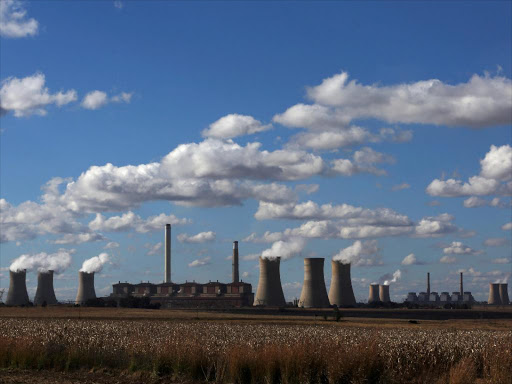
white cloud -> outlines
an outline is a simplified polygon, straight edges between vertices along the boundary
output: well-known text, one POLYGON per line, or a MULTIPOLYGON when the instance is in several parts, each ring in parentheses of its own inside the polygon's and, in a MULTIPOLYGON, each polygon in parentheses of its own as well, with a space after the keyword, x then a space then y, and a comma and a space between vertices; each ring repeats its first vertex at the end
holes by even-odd
POLYGON ((94 90, 86 94, 81 103, 83 108, 91 110, 95 110, 100 108, 111 102, 119 103, 123 102, 126 103, 130 103, 133 93, 123 92, 117 95, 113 95, 110 99, 105 91, 94 90))
POLYGON ((391 164, 395 162, 394 157, 375 151, 369 147, 365 147, 360 150, 354 152, 353 159, 352 161, 348 159, 336 159, 332 161, 332 171, 336 174, 347 176, 350 176, 361 173, 370 173, 378 176, 382 176, 388 173, 384 170, 376 167, 375 164, 387 163, 391 164))
POLYGON ((440 262, 446 264, 452 264, 456 262, 458 262, 457 261, 456 257, 450 256, 444 255, 446 256, 444 256, 440 258, 440 262))
POLYGON ((394 185, 392 188, 393 191, 397 191, 401 190, 408 189, 411 187, 409 184, 404 182, 405 183, 397 184, 399 185, 394 185))
POLYGON ((112 249, 120 247, 120 244, 116 242, 108 242, 104 247, 104 249, 112 249))
POLYGON ((216 233, 212 231, 209 231, 205 232, 201 232, 197 234, 192 236, 185 234, 179 234, 177 237, 178 241, 182 242, 183 243, 201 243, 210 242, 214 241, 216 237, 216 233))
POLYGON ((110 258, 110 256, 106 253, 102 253, 98 255, 84 261, 80 270, 82 272, 93 273, 97 273, 101 272, 103 268, 107 263, 111 263, 110 258))
POLYGON ((500 228, 503 230, 512 230, 512 222, 510 222, 505 224, 500 228))
POLYGON ((301 133, 292 137, 291 142, 292 145, 296 145, 317 150, 327 150, 358 145, 372 140, 372 135, 366 130, 357 126, 353 126, 342 130, 329 130, 318 132, 301 133))
POLYGON ((404 258, 401 263, 403 265, 414 265, 418 264, 418 262, 416 257, 413 252, 405 257, 404 258))
POLYGON ((508 258, 496 258, 492 260, 491 259, 491 263, 496 264, 507 264, 512 262, 512 259, 508 258))
POLYGON ((481 253, 480 251, 476 251, 468 246, 463 244, 462 242, 458 242, 454 241, 449 246, 444 248, 443 250, 444 254, 467 255, 471 255, 481 253))
POLYGON ((203 130, 202 135, 204 137, 208 137, 222 139, 227 139, 239 136, 252 134, 268 130, 272 128, 272 124, 265 125, 251 116, 236 114, 230 114, 221 118, 210 125, 208 129, 203 130))
POLYGON ((80 233, 76 234, 67 234, 53 241, 54 244, 81 244, 87 242, 106 241, 107 239, 102 235, 98 233, 80 233))
POLYGON ((115 0, 114 3, 114 7, 118 9, 122 9, 124 8, 124 4, 123 2, 119 0, 115 0))
POLYGON ((415 228, 415 232, 414 236, 419 237, 439 237, 447 234, 456 232, 459 230, 452 222, 455 218, 451 215, 445 213, 434 217, 428 217, 421 219, 415 228))
POLYGON ((209 256, 203 258, 194 260, 190 263, 187 265, 190 267, 197 267, 206 265, 210 264, 211 257, 209 256))
POLYGON ((396 282, 402 277, 402 273, 401 270, 398 269, 392 274, 389 273, 384 275, 379 278, 379 283, 383 284, 384 285, 389 285, 396 282))
POLYGON ((174 215, 168 215, 162 214, 155 216, 151 216, 146 219, 144 219, 130 211, 120 216, 112 216, 106 219, 102 214, 96 214, 96 217, 88 225, 91 230, 96 231, 117 232, 128 231, 133 229, 140 233, 148 233, 146 232, 161 230, 165 224, 178 225, 182 225, 190 223, 190 219, 182 219, 178 218, 174 215))
POLYGON ((351 264, 355 267, 364 266, 373 266, 382 264, 381 256, 380 255, 377 240, 362 241, 356 240, 352 245, 341 250, 333 257, 333 260, 340 261, 351 264))
POLYGON ((250 277, 251 275, 249 272, 245 271, 244 271, 241 276, 244 278, 246 278, 246 279, 250 277))
POLYGON ((243 242, 258 243, 269 243, 278 241, 283 239, 283 234, 280 232, 276 232, 272 233, 268 231, 267 231, 260 237, 258 237, 256 233, 253 233, 242 240, 243 242))
POLYGON ((72 258, 71 255, 76 251, 73 249, 69 250, 63 249, 59 249, 58 252, 50 254, 43 252, 36 254, 24 254, 13 260, 10 266, 10 271, 19 271, 25 269, 31 271, 45 271, 52 270, 56 273, 61 273, 71 265, 72 258))
POLYGON ((504 246, 508 244, 510 244, 510 242, 508 239, 504 238, 489 238, 484 241, 484 245, 492 247, 499 247, 504 246))
POLYGON ((22 2, 17 0, 2 0, 0 3, 0 35, 4 37, 14 38, 18 38, 37 35, 39 24, 34 18, 28 18, 22 2))
POLYGON ((264 258, 269 258, 280 257, 284 260, 292 257, 296 255, 301 253, 305 246, 306 242, 303 238, 297 237, 292 237, 285 240, 280 240, 273 243, 271 247, 263 251, 261 256, 264 258))
POLYGON ((348 73, 344 72, 323 80, 320 85, 308 88, 308 96, 318 104, 334 107, 335 113, 344 116, 345 121, 360 118, 375 118, 391 123, 416 123, 479 128, 491 126, 510 124, 511 120, 510 111, 512 107, 512 80, 499 76, 492 77, 487 75, 482 77, 476 74, 471 77, 468 82, 455 85, 446 84, 439 80, 433 79, 407 84, 401 84, 388 86, 368 85, 363 85, 354 80, 348 82, 348 73))
POLYGON ((75 90, 69 90, 65 92, 50 93, 47 87, 45 87, 45 75, 41 73, 37 73, 33 75, 23 78, 10 77, 2 81, 2 86, 0 89, 0 113, 6 113, 12 111, 16 117, 28 116, 33 114, 46 115, 46 107, 53 104, 59 107, 77 100, 77 94, 75 90))
POLYGON ((161 242, 159 242, 153 245, 148 243, 144 245, 148 250, 146 254, 152 256, 150 255, 155 255, 161 253, 162 247, 163 247, 163 243, 161 242))
POLYGON ((481 174, 484 178, 506 181, 512 179, 512 147, 509 145, 504 145, 500 147, 492 145, 491 146, 490 150, 480 162, 481 166, 481 174))

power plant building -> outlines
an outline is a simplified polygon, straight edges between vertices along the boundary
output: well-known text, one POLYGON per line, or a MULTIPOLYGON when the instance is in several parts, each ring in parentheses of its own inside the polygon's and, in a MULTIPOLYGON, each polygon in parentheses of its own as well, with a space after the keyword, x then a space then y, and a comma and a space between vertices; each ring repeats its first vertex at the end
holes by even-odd
POLYGON ((254 299, 254 306, 265 306, 282 307, 286 305, 284 294, 282 288, 280 276, 280 257, 270 258, 266 258, 260 257, 259 259, 260 273, 256 295, 254 299))
POLYGON ((40 271, 38 274, 38 283, 36 293, 34 299, 34 305, 52 305, 57 304, 57 300, 55 295, 53 283, 54 270, 49 270, 44 272, 40 271))
POLYGON ((351 282, 351 273, 350 271, 351 267, 350 263, 345 264, 340 261, 333 260, 331 261, 332 271, 332 275, 328 298, 331 305, 335 305, 339 307, 346 306, 355 306, 356 302, 351 282))
POLYGON ((20 271, 10 271, 10 282, 9 289, 6 301, 6 305, 13 306, 19 306, 28 305, 30 301, 28 295, 26 285, 26 270, 22 270, 20 271))
POLYGON ((298 305, 305 308, 325 308, 330 306, 330 304, 326 289, 324 277, 324 258, 304 258, 304 281, 301 294, 298 305))
POLYGON ((79 285, 77 295, 75 300, 75 304, 81 305, 86 304, 88 300, 92 300, 96 299, 94 284, 94 272, 90 272, 79 271, 79 285))
POLYGON ((471 293, 472 292, 463 292, 463 273, 460 273, 460 290, 452 293, 452 295, 445 291, 439 295, 438 292, 430 291, 430 273, 427 273, 427 292, 421 292, 416 296, 416 292, 409 292, 405 301, 408 303, 413 303, 430 306, 449 304, 469 304, 475 301, 471 293))

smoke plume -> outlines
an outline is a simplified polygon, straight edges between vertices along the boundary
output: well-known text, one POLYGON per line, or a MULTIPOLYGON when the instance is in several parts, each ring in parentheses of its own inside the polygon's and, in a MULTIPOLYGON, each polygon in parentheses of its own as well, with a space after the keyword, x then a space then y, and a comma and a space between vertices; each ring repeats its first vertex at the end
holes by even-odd
POLYGON ((306 242, 303 238, 297 237, 277 241, 272 244, 271 248, 267 249, 262 252, 262 258, 271 258, 280 257, 284 260, 290 258, 299 253, 305 248, 306 242))
POLYGON ((102 253, 97 256, 95 256, 87 260, 82 264, 82 269, 81 267, 80 272, 94 273, 98 273, 102 270, 104 265, 108 263, 110 263, 110 258, 108 254, 106 253, 102 253))
POLYGON ((27 271, 36 270, 39 272, 45 272, 52 270, 57 274, 62 272, 70 266, 72 260, 71 256, 75 251, 74 249, 70 250, 60 249, 55 253, 50 254, 43 252, 36 254, 24 254, 15 259, 10 266, 10 271, 17 272, 26 269, 27 271))
POLYGON ((387 274, 383 275, 380 279, 380 281, 383 281, 383 285, 389 285, 396 282, 400 279, 402 274, 400 270, 398 269, 391 275, 392 274, 387 274))

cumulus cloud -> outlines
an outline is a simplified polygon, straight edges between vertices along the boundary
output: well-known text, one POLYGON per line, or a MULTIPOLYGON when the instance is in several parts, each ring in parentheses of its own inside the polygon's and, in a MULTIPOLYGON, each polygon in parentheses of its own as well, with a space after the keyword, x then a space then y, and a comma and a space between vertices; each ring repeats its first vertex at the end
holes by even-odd
POLYGON ((104 247, 104 249, 112 249, 120 247, 120 244, 116 242, 108 242, 104 247))
POLYGON ((451 222, 454 220, 454 216, 444 213, 437 216, 432 217, 428 217, 421 219, 415 228, 414 236, 419 237, 438 237, 443 236, 447 234, 454 233, 460 230, 451 222))
POLYGON ((211 257, 209 256, 206 257, 194 260, 190 263, 187 265, 190 267, 198 267, 210 264, 211 257))
POLYGON ((108 240, 104 236, 98 233, 79 233, 77 234, 67 234, 53 241, 54 244, 81 244, 86 242, 90 242, 103 241, 108 240))
POLYGON ((446 255, 440 258, 440 263, 448 264, 452 264, 456 262, 458 262, 457 261, 456 257, 452 256, 448 256, 446 255))
POLYGON ((392 123, 415 123, 478 128, 510 124, 511 120, 510 110, 512 109, 512 80, 499 76, 486 76, 473 75, 468 82, 454 85, 447 84, 437 79, 426 80, 413 83, 386 86, 372 85, 363 85, 354 80, 349 81, 349 76, 347 72, 342 72, 324 80, 320 85, 308 88, 308 95, 314 102, 323 106, 334 107, 336 113, 342 115, 347 120, 362 118, 373 118, 392 123))
POLYGON ((280 240, 273 243, 271 247, 263 251, 261 256, 264 258, 270 258, 281 257, 284 261, 284 259, 288 259, 301 253, 305 246, 306 242, 303 238, 297 237, 292 237, 285 240, 280 240))
POLYGON ((491 259, 491 263, 496 264, 507 264, 512 262, 512 259, 508 258, 496 258, 492 260, 491 259))
POLYGON ((150 244, 148 243, 144 245, 148 250, 146 254, 150 256, 153 255, 160 254, 163 246, 163 242, 159 242, 155 244, 150 244))
POLYGON ((477 251, 468 246, 463 244, 462 242, 458 242, 454 241, 447 247, 443 248, 443 253, 449 255, 449 254, 460 255, 472 255, 477 254, 482 252, 478 251, 477 251))
POLYGON ((111 102, 118 103, 124 102, 125 103, 130 103, 133 94, 125 92, 109 97, 106 92, 98 90, 94 90, 87 93, 84 97, 81 103, 83 108, 91 110, 95 110, 100 108, 111 102))
MULTIPOLYGON (((480 175, 476 175, 469 178, 466 183, 461 180, 451 179, 445 180, 435 179, 427 187, 426 192, 432 196, 454 197, 463 196, 479 196, 495 194, 503 194, 508 195, 512 193, 512 182, 507 183, 512 177, 512 148, 509 144, 498 147, 492 144, 489 151, 485 156, 484 159, 480 160, 481 170, 480 175)), ((482 205, 481 200, 472 197, 464 202, 466 207, 472 207, 482 205)))
POLYGON ((96 217, 88 225, 91 230, 96 231, 118 232, 134 230, 140 233, 148 233, 146 232, 161 230, 167 222, 172 225, 183 225, 191 222, 189 219, 179 218, 174 215, 169 215, 163 214, 148 217, 147 219, 144 219, 130 211, 120 216, 113 216, 106 218, 101 214, 96 214, 96 217))
POLYGON ((177 237, 178 241, 182 242, 183 243, 201 243, 210 242, 214 241, 216 237, 216 233, 212 231, 209 231, 205 232, 201 232, 197 234, 192 236, 185 234, 179 234, 177 237))
POLYGON ((102 271, 103 267, 108 263, 111 263, 109 255, 106 253, 102 253, 98 255, 84 261, 80 270, 80 272, 94 273, 98 273, 102 271))
POLYGON ((405 257, 404 258, 401 263, 403 265, 414 265, 418 264, 418 261, 413 252, 405 257))
POLYGON ((333 257, 333 260, 342 262, 347 264, 351 264, 356 267, 363 266, 374 266, 383 264, 379 252, 377 240, 360 241, 356 240, 352 245, 341 250, 333 257))
POLYGON ((34 254, 24 254, 15 259, 10 266, 10 270, 15 272, 25 269, 29 271, 35 270, 34 271, 44 272, 52 270, 56 273, 60 273, 67 269, 70 266, 72 259, 71 255, 76 251, 74 249, 68 250, 64 249, 60 249, 55 253, 49 254, 45 252, 34 254))
POLYGON ((504 238, 489 238, 484 241, 484 245, 491 247, 499 247, 504 246, 508 244, 510 244, 510 242, 508 239, 504 238))
POLYGON ((401 190, 408 189, 411 187, 409 184, 404 182, 405 183, 397 184, 399 185, 394 185, 392 188, 393 191, 397 191, 401 190))
POLYGON ((510 222, 505 224, 500 228, 503 230, 512 230, 512 222, 510 222))
POLYGON ((27 12, 23 6, 23 2, 16 0, 2 0, 0 3, 0 35, 4 37, 13 38, 19 38, 36 35, 38 33, 39 23, 33 18, 27 18, 27 12))
POLYGON ((387 175, 386 171, 377 167, 376 164, 386 163, 391 164, 395 162, 394 158, 392 156, 378 152, 368 147, 365 147, 360 150, 354 152, 353 160, 345 159, 336 159, 332 161, 332 171, 336 174, 347 176, 350 176, 361 173, 368 173, 380 176, 387 175))
POLYGON ((203 130, 202 135, 204 137, 208 137, 220 139, 227 139, 239 136, 257 133, 271 129, 272 125, 265 125, 251 116, 236 114, 230 114, 221 118, 210 125, 208 129, 203 130))
POLYGON ((46 107, 53 104, 60 107, 76 100, 77 100, 77 94, 75 90, 62 91, 54 93, 50 93, 49 89, 45 85, 45 75, 41 73, 35 73, 34 75, 23 78, 10 77, 2 81, 2 85, 0 89, 0 112, 4 113, 13 112, 16 117, 28 116, 34 114, 43 115, 47 115, 46 107))

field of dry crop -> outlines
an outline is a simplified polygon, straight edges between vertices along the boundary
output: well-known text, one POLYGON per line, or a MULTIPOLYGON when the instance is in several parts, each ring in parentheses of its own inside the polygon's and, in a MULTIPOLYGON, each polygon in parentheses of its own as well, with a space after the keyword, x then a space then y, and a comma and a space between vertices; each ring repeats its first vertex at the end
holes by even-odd
POLYGON ((192 320, 194 319, 167 321, 107 319, 0 318, 0 367, 6 368, 67 372, 98 370, 105 372, 150 373, 152 378, 164 378, 173 382, 192 381, 196 382, 281 383, 481 383, 512 384, 512 330, 420 328, 388 328, 348 326, 339 327, 336 323, 288 324, 192 320))

